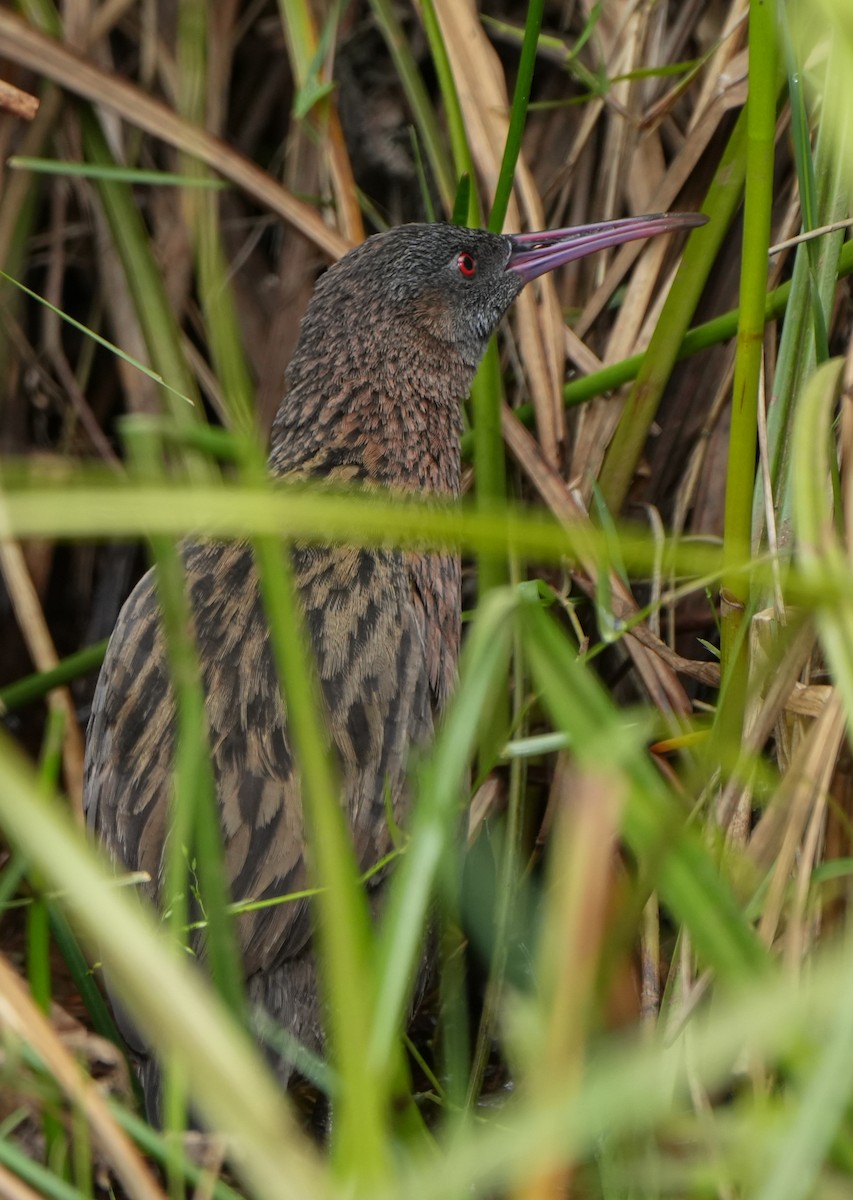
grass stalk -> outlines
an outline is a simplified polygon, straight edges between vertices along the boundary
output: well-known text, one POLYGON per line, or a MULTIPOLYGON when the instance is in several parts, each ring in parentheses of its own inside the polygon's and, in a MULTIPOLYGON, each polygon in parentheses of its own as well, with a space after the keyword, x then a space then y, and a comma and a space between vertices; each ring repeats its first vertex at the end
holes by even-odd
POLYGON ((301 788, 315 883, 322 889, 316 898, 314 921, 328 1014, 330 1047, 340 1081, 336 1099, 332 1152, 337 1171, 358 1189, 372 1187, 389 1174, 388 1141, 384 1134, 390 1085, 388 1070, 369 1062, 364 1052, 372 1025, 373 987, 369 964, 372 952, 372 935, 364 893, 361 889, 353 849, 340 806, 338 781, 329 755, 321 715, 321 694, 291 571, 279 539, 267 538, 253 541, 275 658, 287 706, 289 728, 300 769, 301 788))
POLYGON ((745 202, 738 337, 735 364, 726 487, 723 552, 726 566, 722 588, 722 667, 726 701, 718 710, 719 733, 733 746, 740 743, 745 708, 749 667, 748 644, 740 629, 747 618, 751 587, 741 568, 750 559, 752 540, 752 508, 757 440, 758 387, 763 353, 763 335, 773 194, 773 169, 777 103, 779 91, 778 31, 776 5, 771 3, 751 5, 749 20, 750 57, 749 64, 749 98, 745 112, 747 129, 745 202))
POLYGON ((520 57, 503 156, 488 221, 488 229, 497 233, 502 231, 512 192, 515 170, 521 148, 538 49, 545 0, 531 0, 528 4, 520 57))
MULTIPOLYGON (((170 834, 165 847, 165 894, 162 900, 173 935, 179 944, 186 944, 193 894, 197 884, 197 897, 208 922, 205 950, 213 982, 224 1001, 238 1019, 245 1020, 246 1011, 242 975, 233 925, 227 911, 228 895, 215 786, 208 744, 208 733, 200 665, 192 634, 193 624, 179 550, 171 538, 155 535, 150 539, 156 570, 156 584, 170 673, 174 689, 176 713, 174 779, 169 822, 170 834)), ((158 442, 152 438, 143 420, 125 424, 129 455, 140 478, 157 478, 160 471, 158 442)))
POLYGON ((53 689, 61 687, 98 669, 103 660, 109 640, 105 639, 62 659, 54 669, 33 673, 0 689, 0 715, 4 715, 42 699, 53 689))

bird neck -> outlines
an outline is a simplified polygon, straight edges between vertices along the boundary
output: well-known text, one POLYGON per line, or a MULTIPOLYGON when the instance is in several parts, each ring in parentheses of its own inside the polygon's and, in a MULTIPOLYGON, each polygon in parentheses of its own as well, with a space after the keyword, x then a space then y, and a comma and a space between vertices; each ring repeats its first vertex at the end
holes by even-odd
POLYGON ((471 369, 447 347, 427 346, 424 337, 384 336, 380 345, 368 334, 356 344, 328 335, 319 346, 313 336, 305 346, 304 333, 288 371, 288 388, 273 427, 269 465, 275 475, 296 474, 353 482, 373 483, 400 490, 457 495, 460 489, 460 405, 471 383, 471 369))

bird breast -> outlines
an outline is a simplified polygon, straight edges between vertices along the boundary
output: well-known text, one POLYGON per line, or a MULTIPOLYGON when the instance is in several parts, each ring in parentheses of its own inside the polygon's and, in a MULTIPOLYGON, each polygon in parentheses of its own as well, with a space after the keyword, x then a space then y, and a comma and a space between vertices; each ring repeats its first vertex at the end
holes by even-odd
MULTIPOLYGON (((452 556, 413 554, 391 549, 300 546, 291 549, 294 575, 319 676, 329 737, 340 767, 341 797, 360 865, 366 869, 391 849, 385 800, 389 795, 397 820, 404 821, 409 795, 407 765, 411 748, 428 745, 454 681, 459 638, 459 562, 452 556)), ((183 551, 194 633, 204 689, 209 744, 218 798, 226 862, 233 899, 266 898, 306 888, 305 839, 298 774, 251 549, 245 545, 191 543, 183 551)), ((88 822, 124 868, 150 872, 152 899, 159 899, 176 739, 175 705, 153 575, 144 576, 124 607, 111 640, 94 699, 87 749, 86 800, 88 822)), ((300 951, 311 930, 304 905, 272 905, 240 921, 240 939, 247 972, 263 969, 300 951)))

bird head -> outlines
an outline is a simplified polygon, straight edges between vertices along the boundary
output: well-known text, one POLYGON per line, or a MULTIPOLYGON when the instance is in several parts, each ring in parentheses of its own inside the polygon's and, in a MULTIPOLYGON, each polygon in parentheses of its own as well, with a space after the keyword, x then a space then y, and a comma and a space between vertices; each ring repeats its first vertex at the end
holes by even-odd
POLYGON ((707 219, 698 214, 657 214, 542 232, 503 235, 441 223, 403 225, 368 239, 333 267, 320 282, 319 293, 333 286, 338 305, 346 294, 368 322, 375 317, 453 350, 471 367, 475 367, 499 321, 527 283, 551 270, 602 249, 658 234, 700 225, 707 219), (369 311, 372 301, 376 306, 375 314, 369 311))
POLYGON ((600 249, 704 223, 705 217, 693 214, 660 214, 573 228, 507 235, 439 223, 402 225, 367 239, 320 276, 287 371, 287 386, 272 432, 270 468, 279 475, 296 470, 321 475, 344 469, 391 485, 458 492, 459 402, 464 398, 491 334, 526 284, 543 274, 600 249))

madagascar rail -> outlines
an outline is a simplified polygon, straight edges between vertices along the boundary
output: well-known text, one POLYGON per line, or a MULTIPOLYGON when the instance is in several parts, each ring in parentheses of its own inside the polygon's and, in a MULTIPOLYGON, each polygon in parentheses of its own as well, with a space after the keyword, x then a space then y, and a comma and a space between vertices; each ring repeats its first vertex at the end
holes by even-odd
MULTIPOLYGON (((402 226, 368 239, 321 276, 304 319, 272 433, 269 466, 273 475, 362 483, 453 498, 460 492, 460 408, 489 337, 527 281, 597 249, 701 223, 693 214, 663 214, 570 229, 507 236, 442 224, 402 226)), ((460 633, 460 564, 455 554, 297 544, 289 551, 320 680, 330 741, 338 758, 341 798, 359 863, 366 869, 390 850, 386 795, 398 820, 404 819, 408 801, 406 768, 410 750, 427 746, 454 684, 460 633)), ((250 547, 199 541, 183 544, 182 555, 206 702, 206 716, 228 877, 233 898, 269 898, 306 888, 305 840, 298 775, 250 547)), ((88 824, 119 868, 149 873, 148 894, 159 901, 176 735, 176 713, 152 572, 138 583, 120 614, 97 685, 88 732, 84 794, 88 824)), ((309 908, 303 902, 266 907, 240 920, 238 933, 249 998, 298 1039, 317 1050, 323 1043, 309 908)), ((129 1022, 121 1021, 138 1054, 149 1115, 158 1116, 158 1071, 129 1022)))

